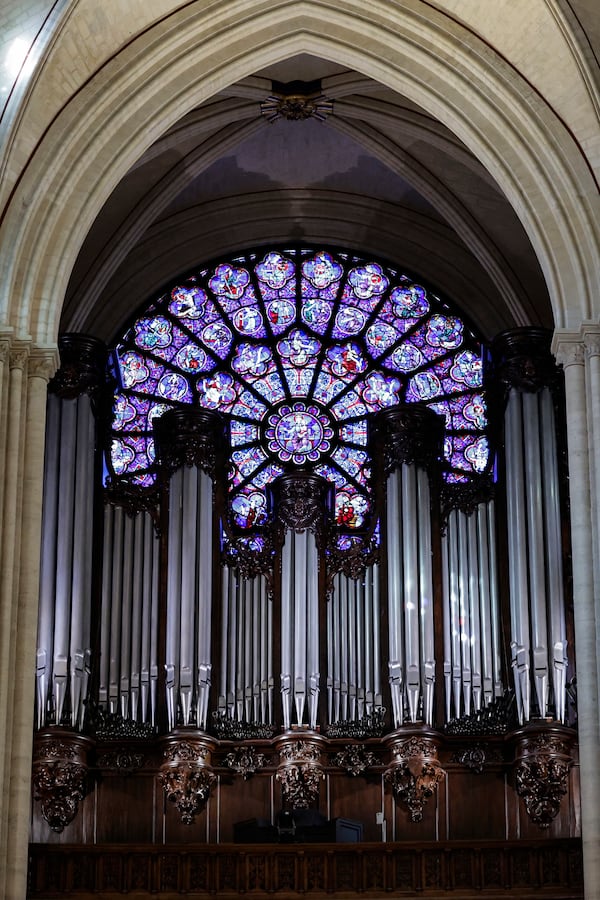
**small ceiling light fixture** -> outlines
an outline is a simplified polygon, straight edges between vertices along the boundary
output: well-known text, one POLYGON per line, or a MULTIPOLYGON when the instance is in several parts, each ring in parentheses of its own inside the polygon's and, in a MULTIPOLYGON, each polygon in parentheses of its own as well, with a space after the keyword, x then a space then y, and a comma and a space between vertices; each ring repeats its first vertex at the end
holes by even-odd
POLYGON ((287 83, 272 82, 272 92, 265 100, 260 103, 261 113, 269 122, 273 122, 280 118, 284 118, 291 121, 300 121, 313 118, 323 122, 333 111, 333 102, 322 93, 320 81, 307 82, 295 81, 287 83))

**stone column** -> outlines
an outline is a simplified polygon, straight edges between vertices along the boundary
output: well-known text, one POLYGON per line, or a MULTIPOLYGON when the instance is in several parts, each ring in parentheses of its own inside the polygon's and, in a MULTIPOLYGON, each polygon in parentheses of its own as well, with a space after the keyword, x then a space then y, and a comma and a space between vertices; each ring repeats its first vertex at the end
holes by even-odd
POLYGON ((10 654, 2 653, 2 682, 7 681, 7 692, 2 699, 4 758, 2 797, 4 804, 2 820, 3 829, 1 846, 6 848, 6 858, 0 861, 0 895, 9 900, 20 900, 26 893, 31 776, 34 686, 33 679, 37 618, 43 477, 44 436, 47 382, 58 366, 58 356, 55 349, 14 345, 9 358, 10 373, 6 431, 8 439, 5 476, 3 552, 8 548, 10 569, 3 584, 2 609, 10 612, 10 632, 6 634, 3 621, 2 642, 9 642, 10 654))
MULTIPOLYGON (((565 376, 569 473, 575 632, 578 681, 578 720, 581 781, 582 829, 585 889, 585 896, 591 900, 600 894, 600 769, 598 765, 598 744, 600 736, 598 697, 597 635, 593 562, 593 545, 589 445, 589 429, 592 423, 588 413, 586 401, 585 347, 580 334, 572 332, 556 332, 553 347, 558 363, 563 365, 565 376)), ((600 403, 600 397, 594 397, 591 402, 600 403)))

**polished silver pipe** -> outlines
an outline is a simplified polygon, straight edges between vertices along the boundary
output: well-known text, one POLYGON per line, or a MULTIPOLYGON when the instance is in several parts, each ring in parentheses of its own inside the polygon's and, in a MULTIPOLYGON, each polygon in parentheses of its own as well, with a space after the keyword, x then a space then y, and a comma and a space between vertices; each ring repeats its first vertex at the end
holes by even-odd
POLYGON ((431 528, 430 496, 428 475, 424 469, 418 469, 416 473, 417 481, 417 501, 419 521, 418 561, 419 579, 419 606, 421 641, 421 679, 423 694, 423 721, 430 726, 433 724, 433 710, 435 679, 434 618, 431 528))
POLYGON ((197 470, 198 495, 195 549, 197 594, 196 642, 198 655, 196 688, 197 692, 197 727, 205 731, 207 718, 211 681, 212 663, 211 659, 212 611, 213 602, 212 593, 213 527, 213 481, 207 473, 197 470))
POLYGON ((404 644, 407 692, 410 720, 415 723, 418 719, 419 705, 422 691, 420 667, 419 600, 418 562, 415 536, 413 532, 414 523, 418 522, 419 531, 424 525, 417 515, 416 469, 403 464, 402 469, 402 519, 403 523, 402 540, 402 547, 404 567, 404 644))
POLYGON ((134 542, 134 521, 127 515, 123 519, 123 546, 121 596, 120 660, 119 665, 119 712, 124 719, 128 718, 129 710, 130 677, 131 667, 131 630, 133 582, 132 577, 134 542))
POLYGON ((121 623, 123 592, 123 551, 124 511, 118 506, 114 511, 112 570, 111 591, 110 661, 109 666, 108 699, 108 706, 110 713, 118 713, 119 709, 121 635, 121 623))
POLYGON ((281 646, 281 698, 284 730, 288 730, 291 726, 292 677, 293 658, 292 653, 292 643, 295 624, 293 614, 293 590, 292 579, 294 568, 294 533, 288 530, 285 535, 284 544, 282 549, 281 576, 281 632, 280 636, 281 646))
POLYGON ((401 549, 403 529, 400 510, 401 474, 396 468, 389 477, 387 484, 387 511, 386 522, 388 570, 389 657, 389 678, 394 728, 400 727, 403 723, 404 715, 404 705, 403 701, 404 681, 403 659, 404 655, 401 651, 403 631, 403 620, 402 616, 403 598, 401 549))
POLYGON ((177 723, 177 701, 179 689, 180 650, 179 645, 181 629, 181 578, 183 543, 182 522, 183 490, 183 469, 177 469, 173 474, 170 481, 169 502, 168 553, 167 595, 166 650, 165 662, 167 715, 169 730, 173 730, 177 723))
POLYGON ((470 652, 471 660, 471 678, 473 705, 477 712, 481 711, 483 700, 482 651, 482 642, 480 610, 479 573, 480 567, 478 548, 477 516, 471 513, 466 519, 468 547, 469 583, 468 591, 469 597, 469 608, 471 628, 470 652))

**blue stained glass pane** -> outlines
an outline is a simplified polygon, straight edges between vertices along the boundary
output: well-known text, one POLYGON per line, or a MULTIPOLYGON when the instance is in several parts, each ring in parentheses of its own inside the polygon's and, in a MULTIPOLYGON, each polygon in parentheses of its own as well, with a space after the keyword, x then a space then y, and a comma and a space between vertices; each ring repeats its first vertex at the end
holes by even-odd
POLYGON ((368 349, 371 355, 374 359, 378 358, 399 339, 400 335, 396 328, 384 321, 378 319, 368 328, 365 337, 368 349))
POLYGON ((391 293, 392 309, 394 315, 399 318, 415 321, 427 314, 430 308, 424 288, 418 285, 405 285, 394 289, 391 293))
POLYGON ((305 367, 303 368, 295 368, 284 364, 283 370, 290 393, 293 397, 307 397, 312 383, 314 372, 312 368, 305 367))
POLYGON ((166 372, 158 381, 156 392, 159 396, 168 400, 190 403, 192 399, 192 392, 187 380, 183 375, 175 372, 166 372))
POLYGON ((327 351, 327 359, 330 365, 331 371, 336 377, 346 381, 350 381, 366 370, 368 364, 357 344, 350 342, 340 345, 335 345, 327 351))
POLYGON ((249 477, 266 458, 265 453, 257 446, 251 449, 247 449, 240 451, 234 451, 231 455, 231 460, 233 468, 232 483, 236 486, 249 477))
POLYGON ((277 372, 273 372, 256 380, 254 384, 255 389, 265 398, 268 403, 272 405, 281 401, 285 398, 285 392, 281 382, 280 376, 277 372))
POLYGON ((333 309, 333 303, 320 297, 305 296, 301 308, 301 317, 304 323, 317 333, 322 334, 326 331, 333 309))
POLYGON ((281 334, 295 321, 296 313, 296 308, 295 303, 290 299, 275 298, 266 303, 266 314, 273 334, 277 336, 281 334))
POLYGON ((216 364, 204 349, 193 343, 188 341, 177 352, 174 360, 174 364, 184 371, 191 374, 197 374, 210 371, 214 368, 216 364))
POLYGON ((198 382, 197 388, 199 396, 200 405, 209 409, 219 409, 229 412, 237 397, 238 390, 233 378, 229 373, 217 372, 198 382))
POLYGON ((347 392, 333 405, 332 410, 336 418, 340 420, 356 417, 365 416, 368 411, 366 405, 364 404, 356 391, 352 390, 347 392))
POLYGON ((433 371, 427 371, 418 373, 411 378, 407 386, 406 395, 408 402, 413 402, 430 399, 439 396, 442 392, 442 385, 438 376, 433 371))
POLYGON ((151 487, 156 481, 157 477, 155 473, 151 472, 140 474, 136 474, 130 479, 132 484, 142 487, 151 487))
POLYGON ((368 509, 368 502, 365 496, 359 493, 349 485, 347 489, 336 494, 335 507, 335 522, 339 527, 353 529, 360 528, 364 526, 368 509))
POLYGON ((459 319, 455 317, 437 314, 431 316, 426 327, 426 334, 427 342, 433 347, 438 347, 445 350, 456 349, 462 344, 463 336, 463 324, 459 319))
POLYGON ((312 337, 305 332, 299 329, 293 329, 288 338, 278 342, 277 347, 280 355, 284 360, 288 360, 293 366, 300 368, 314 363, 321 347, 321 343, 317 339, 312 337))
POLYGON ((362 391, 362 395, 363 399, 370 411, 375 411, 399 403, 402 386, 401 382, 398 378, 390 377, 386 377, 377 372, 372 372, 365 379, 362 391))
POLYGON ((292 461, 297 465, 302 465, 308 461, 315 461, 330 450, 333 431, 328 415, 318 407, 299 402, 290 405, 286 404, 268 415, 265 436, 268 442, 269 450, 274 453, 284 462, 292 461))
POLYGON ((384 365, 403 373, 408 373, 420 367, 426 360, 422 352, 413 342, 412 336, 410 341, 409 339, 396 348, 388 358, 384 361, 384 365))
POLYGON ((213 276, 209 282, 209 286, 215 295, 226 300, 240 300, 246 289, 250 281, 250 276, 246 269, 233 266, 229 264, 224 264, 217 267, 213 276))
POLYGON ((241 306, 232 313, 231 318, 233 326, 240 334, 258 338, 265 338, 267 333, 264 323, 264 319, 262 314, 255 304, 241 306))
POLYGON ((240 391, 238 401, 228 410, 233 416, 261 420, 266 410, 265 404, 260 401, 252 394, 248 391, 240 391))
POLYGON ((137 417, 138 413, 134 404, 124 395, 118 395, 113 402, 113 429, 117 431, 126 430, 133 428, 139 431, 139 425, 137 421, 137 417))
POLYGON ((260 472, 252 479, 251 483, 256 489, 264 490, 266 486, 274 481, 279 475, 283 474, 283 468, 276 464, 270 464, 261 469, 260 472))
POLYGON ((339 262, 330 254, 324 251, 322 251, 303 263, 302 270, 304 275, 317 290, 323 291, 335 284, 341 278, 343 270, 339 262))
POLYGON ((343 306, 338 312, 335 319, 332 335, 334 339, 341 339, 358 335, 363 329, 366 322, 366 314, 355 306, 343 306))
POLYGON ((355 308, 362 312, 367 317, 374 310, 381 300, 381 295, 373 293, 367 297, 358 298, 353 290, 351 285, 347 283, 343 289, 340 301, 340 310, 346 306, 355 308))
POLYGON ((345 424, 340 427, 339 431, 340 439, 344 442, 358 444, 362 446, 366 446, 368 438, 368 430, 366 420, 361 420, 345 424))
POLYGON ((231 503, 234 522, 238 527, 246 529, 261 525, 265 523, 267 519, 266 495, 261 491, 257 490, 249 490, 241 489, 234 497, 231 503))
POLYGON ((324 405, 328 405, 345 387, 344 382, 334 376, 327 366, 328 371, 321 371, 318 377, 317 384, 314 391, 314 396, 317 401, 324 405))
POLYGON ((152 439, 142 436, 128 436, 121 438, 114 438, 111 445, 111 461, 116 474, 121 475, 127 472, 134 472, 141 469, 147 469, 154 460, 154 448, 152 439))
POLYGON ((226 357, 231 347, 233 340, 233 335, 231 331, 225 324, 220 321, 216 321, 202 328, 201 338, 208 349, 222 359, 226 357))
POLYGON ((207 296, 205 291, 195 286, 176 286, 171 293, 171 299, 168 305, 169 311, 175 316, 183 321, 189 328, 191 320, 206 319, 206 306, 207 296))
MULTIPOLYGON (((140 354, 133 351, 128 351, 119 356, 119 363, 122 381, 125 388, 132 388, 138 390, 150 377, 150 368, 146 361, 146 358, 140 354)), ((154 385, 157 379, 153 379, 154 385)))
POLYGON ((388 280, 384 274, 381 265, 374 263, 368 263, 368 264, 354 268, 348 273, 348 280, 356 297, 361 300, 366 300, 374 296, 380 296, 388 288, 389 284, 388 280))
POLYGON ((339 446, 332 455, 332 458, 336 464, 346 471, 350 475, 360 484, 364 486, 367 482, 370 475, 370 470, 368 464, 369 458, 366 452, 345 446, 339 446))
POLYGON ((256 273, 259 280, 264 282, 270 287, 274 289, 280 289, 292 278, 295 272, 295 265, 290 259, 277 252, 271 252, 266 254, 262 261, 256 265, 256 273))
POLYGON ((237 419, 232 419, 230 425, 230 437, 232 446, 239 446, 245 444, 250 444, 259 440, 259 429, 257 425, 241 421, 237 419))
POLYGON ((468 349, 456 354, 450 373, 452 378, 457 382, 467 388, 478 388, 482 386, 483 380, 483 365, 481 357, 468 349))
POLYGON ((315 468, 315 473, 323 478, 335 486, 336 490, 346 490, 350 488, 347 476, 335 466, 327 465, 320 465, 315 468))
POLYGON ((202 341, 202 335, 208 325, 218 323, 222 324, 222 318, 215 305, 210 299, 206 299, 202 305, 202 316, 191 316, 180 319, 182 325, 191 332, 198 340, 202 341))
POLYGON ((150 318, 143 318, 137 321, 134 326, 135 332, 135 343, 142 349, 153 351, 168 347, 172 341, 172 326, 170 321, 161 316, 157 316, 150 318))

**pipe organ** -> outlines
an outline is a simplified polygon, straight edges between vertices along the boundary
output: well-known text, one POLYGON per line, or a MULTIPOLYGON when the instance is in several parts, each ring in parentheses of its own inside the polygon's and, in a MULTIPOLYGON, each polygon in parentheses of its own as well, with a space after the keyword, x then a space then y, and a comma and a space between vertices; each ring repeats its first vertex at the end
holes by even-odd
MULTIPOLYGON (((266 764, 267 755, 232 745, 231 741, 275 741, 281 761, 268 790, 270 816, 278 807, 274 785, 286 782, 286 796, 317 803, 322 779, 332 777, 323 762, 324 741, 372 740, 368 751, 337 744, 339 764, 355 775, 369 765, 379 765, 381 792, 390 786, 398 803, 409 797, 414 822, 443 777, 438 760, 446 734, 485 734, 486 716, 504 709, 507 729, 532 725, 537 718, 567 725, 568 619, 563 567, 560 466, 554 394, 558 380, 545 335, 529 332, 498 337, 489 377, 494 380, 500 465, 498 483, 464 486, 442 481, 444 418, 420 403, 395 404, 372 415, 365 441, 372 459, 373 515, 351 541, 353 565, 347 566, 336 540, 334 487, 307 465, 291 467, 271 479, 265 516, 258 520, 254 545, 235 523, 226 506, 230 434, 219 412, 181 404, 157 418, 154 427, 158 480, 136 510, 110 490, 103 514, 91 517, 97 458, 94 415, 102 415, 102 404, 91 404, 89 383, 49 395, 37 678, 37 729, 60 726, 94 738, 93 720, 85 711, 99 707, 125 735, 131 722, 163 742, 168 760, 160 770, 171 799, 197 789, 184 814, 192 822, 218 781, 213 760, 232 759, 245 778, 266 764), (522 383, 513 372, 529 366, 546 374, 522 383), (289 784, 290 774, 311 780, 308 794, 289 784), (516 719, 511 720, 510 698, 515 697, 516 719), (392 757, 389 769, 381 769, 386 753, 392 757)), ((71 359, 75 340, 62 341, 63 363, 71 359)))

